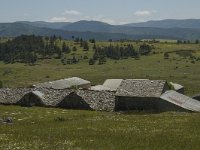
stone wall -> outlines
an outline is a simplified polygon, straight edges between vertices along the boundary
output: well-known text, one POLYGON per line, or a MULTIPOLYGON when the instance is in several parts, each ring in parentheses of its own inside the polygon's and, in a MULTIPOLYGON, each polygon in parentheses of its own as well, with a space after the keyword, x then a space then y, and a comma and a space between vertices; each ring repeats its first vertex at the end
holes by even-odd
POLYGON ((116 102, 115 109, 117 111, 125 111, 129 110, 140 111, 154 111, 158 110, 158 106, 159 107, 157 103, 160 99, 159 98, 145 97, 121 97, 117 96, 116 98, 116 102))

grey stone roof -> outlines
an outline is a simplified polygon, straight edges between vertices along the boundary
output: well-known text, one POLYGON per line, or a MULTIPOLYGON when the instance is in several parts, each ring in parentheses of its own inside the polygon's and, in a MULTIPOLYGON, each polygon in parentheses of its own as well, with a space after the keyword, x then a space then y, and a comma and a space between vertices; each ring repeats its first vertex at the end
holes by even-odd
POLYGON ((113 92, 103 91, 99 91, 83 90, 79 90, 78 89, 77 94, 85 100, 90 106, 93 110, 104 111, 113 111, 115 106, 115 93, 113 92))
POLYGON ((84 85, 88 85, 90 88, 90 84, 92 84, 88 81, 77 77, 73 77, 71 78, 63 79, 50 82, 41 83, 35 86, 38 87, 48 88, 57 89, 66 89, 74 87, 76 87, 80 88, 86 86, 84 85))
POLYGON ((93 110, 112 111, 114 110, 115 99, 115 95, 114 92, 99 91, 83 90, 73 90, 69 89, 57 90, 49 88, 43 88, 39 87, 41 88, 34 88, 10 89, 7 88, 5 89, 0 89, 0 104, 10 105, 12 104, 16 104, 27 94, 32 93, 40 98, 45 105, 45 106, 50 107, 56 107, 58 103, 59 103, 67 96, 71 93, 74 92, 81 97, 82 97, 85 102, 88 103, 93 110))
POLYGON ((112 91, 116 91, 120 85, 122 83, 123 79, 108 79, 104 82, 103 86, 108 88, 112 90, 112 91))
POLYGON ((45 95, 39 91, 34 91, 30 92, 32 93, 41 99, 44 99, 45 95))
POLYGON ((179 93, 175 91, 170 90, 172 91, 167 91, 163 94, 161 95, 161 99, 165 100, 187 110, 193 111, 196 112, 200 112, 200 102, 189 97, 179 93))
POLYGON ((63 99, 69 94, 74 91, 69 89, 58 90, 46 88, 37 88, 32 90, 36 90, 42 93, 43 95, 43 100, 47 107, 48 106, 53 106, 53 107, 57 105, 57 103, 61 101, 63 99))
POLYGON ((55 106, 57 103, 59 101, 65 97, 68 94, 72 92, 72 90, 64 89, 66 90, 57 90, 45 88, 10 88, 12 89, 7 88, 4 88, 0 89, 0 104, 7 104, 7 105, 11 104, 15 104, 25 96, 26 94, 31 93, 35 94, 36 95, 42 99, 46 106, 55 106))
POLYGON ((116 93, 116 96, 133 97, 160 97, 163 93, 165 89, 166 83, 166 81, 162 80, 140 80, 126 79, 128 80, 123 80, 121 84, 116 93))
POLYGON ((111 91, 113 90, 109 88, 102 85, 95 85, 97 86, 92 86, 91 89, 93 91, 111 91))
POLYGON ((0 88, 0 104, 5 104, 9 105, 10 104, 14 104, 18 102, 25 94, 31 92, 31 89, 25 88, 10 89, 8 88, 0 88))

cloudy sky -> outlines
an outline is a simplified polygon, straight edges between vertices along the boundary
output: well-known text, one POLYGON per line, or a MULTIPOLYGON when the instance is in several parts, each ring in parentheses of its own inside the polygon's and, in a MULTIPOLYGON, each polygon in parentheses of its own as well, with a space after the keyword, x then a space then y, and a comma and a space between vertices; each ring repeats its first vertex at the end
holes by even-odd
POLYGON ((63 22, 73 22, 81 20, 94 20, 106 22, 112 24, 122 24, 135 22, 139 22, 151 20, 172 19, 200 19, 200 0, 0 0, 0 22, 29 21, 40 21, 63 22))

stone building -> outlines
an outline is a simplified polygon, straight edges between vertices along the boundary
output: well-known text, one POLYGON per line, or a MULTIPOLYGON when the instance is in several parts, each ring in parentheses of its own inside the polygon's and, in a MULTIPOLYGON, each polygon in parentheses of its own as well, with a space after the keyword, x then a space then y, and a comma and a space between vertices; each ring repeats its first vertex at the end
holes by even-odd
POLYGON ((57 107, 60 107, 68 109, 68 108, 73 109, 83 109, 88 110, 107 111, 113 111, 114 109, 115 100, 115 96, 114 92, 99 91, 83 90, 74 90, 74 91, 70 93, 64 98, 59 102, 58 101, 57 107))
POLYGON ((77 109, 82 110, 80 109, 88 110, 92 110, 92 108, 91 108, 89 103, 86 102, 88 101, 86 101, 80 96, 75 92, 73 92, 68 95, 57 104, 57 107, 61 108, 72 109, 77 109))
POLYGON ((200 112, 200 102, 197 100, 196 100, 184 95, 172 90, 168 91, 165 92, 165 93, 161 95, 161 99, 165 101, 165 105, 161 105, 162 110, 169 111, 169 110, 174 111, 185 111, 200 112))
MULTIPOLYGON (((91 83, 81 79, 74 78, 69 80, 59 80, 51 82, 44 83, 34 88, 13 88, 15 89, 4 88, 0 89, 0 104, 9 105, 19 105, 27 107, 35 106, 54 107, 58 107, 68 109, 82 109, 86 110, 107 111, 125 111, 129 110, 146 111, 191 111, 200 112, 200 102, 175 91, 168 91, 169 89, 167 82, 163 80, 134 79, 129 79, 125 80, 119 79, 112 79, 106 80, 104 84, 100 86, 103 89, 92 90, 89 88, 91 83), (74 85, 79 86, 80 84, 80 88, 73 88, 74 85)), ((194 98, 198 99, 198 96, 194 98)))
POLYGON ((159 110, 160 97, 163 93, 169 89, 167 82, 162 80, 138 80, 129 79, 122 81, 122 82, 116 93, 115 108, 115 110, 137 110, 141 111, 150 110, 159 110))
POLYGON ((46 105, 44 101, 45 97, 44 98, 44 94, 39 91, 32 91, 30 92, 25 94, 16 104, 26 107, 39 106, 44 106, 46 105))
POLYGON ((32 92, 31 91, 31 89, 27 88, 0 88, 0 104, 7 105, 12 105, 17 103, 25 94, 26 93, 32 92))

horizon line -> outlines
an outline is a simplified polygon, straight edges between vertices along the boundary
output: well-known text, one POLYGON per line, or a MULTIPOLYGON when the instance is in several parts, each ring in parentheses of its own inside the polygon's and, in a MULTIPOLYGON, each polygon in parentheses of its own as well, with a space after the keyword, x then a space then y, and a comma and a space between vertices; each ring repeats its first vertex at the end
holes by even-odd
POLYGON ((154 21, 159 21, 174 20, 180 21, 189 20, 200 20, 200 18, 194 18, 178 19, 172 19, 168 18, 170 19, 154 19, 145 21, 131 22, 127 23, 129 22, 122 24, 113 24, 97 20, 91 19, 93 20, 78 20, 73 22, 61 21, 56 22, 56 21, 40 20, 31 21, 27 20, 21 20, 6 22, 0 22, 1 23, 10 23, 25 22, 32 22, 32 23, 36 22, 40 22, 53 23, 74 23, 84 21, 93 22, 91 21, 105 23, 111 25, 123 25, 132 24, 136 23, 134 24, 140 23, 144 23, 154 21))

